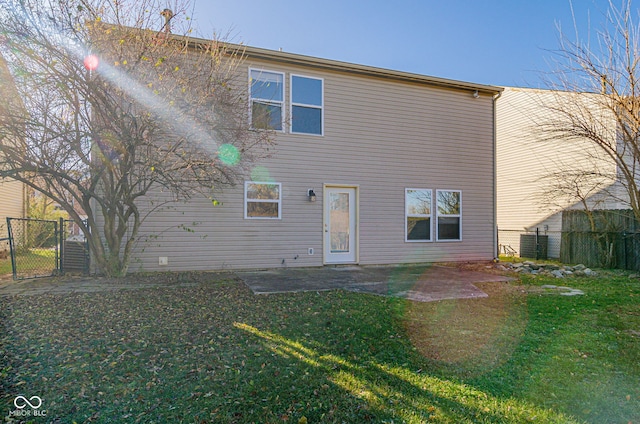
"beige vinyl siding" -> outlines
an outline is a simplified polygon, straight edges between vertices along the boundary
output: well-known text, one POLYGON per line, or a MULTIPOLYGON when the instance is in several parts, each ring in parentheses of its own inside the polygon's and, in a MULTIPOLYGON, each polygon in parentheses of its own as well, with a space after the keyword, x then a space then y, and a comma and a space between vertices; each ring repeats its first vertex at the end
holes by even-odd
MULTIPOLYGON (((25 186, 19 182, 8 178, 4 179, 0 178, 0 238, 6 237, 6 217, 12 217, 21 218, 25 217, 25 186)), ((0 90, 3 94, 4 101, 0 108, 19 109, 24 109, 15 87, 13 79, 4 59, 0 54, 0 90)))
MULTIPOLYGON (((255 61, 247 62, 247 67, 286 72, 285 111, 289 111, 289 74, 320 78, 324 79, 324 136, 278 133, 272 156, 254 166, 266 171, 271 181, 282 183, 282 218, 278 220, 247 220, 243 218, 243 184, 227 189, 216 197, 223 205, 214 207, 207 199, 197 199, 153 215, 143 226, 144 234, 154 236, 148 241, 139 243, 131 270, 241 269, 323 265, 323 186, 334 184, 357 186, 359 202, 359 263, 367 265, 415 262, 489 260, 495 254, 493 124, 493 99, 488 93, 474 99, 471 90, 452 89, 283 64, 255 61), (404 196, 406 187, 434 189, 462 190, 462 241, 417 243, 405 243, 405 226, 404 196), (307 192, 311 187, 317 195, 317 202, 308 202, 307 192), (168 256, 169 266, 158 267, 158 256, 168 256), (176 226, 183 223, 193 226, 194 233, 176 226), (308 255, 308 248, 313 248, 314 256, 308 255)), ((246 68, 239 72, 249 75, 246 68)))
POLYGON ((614 172, 616 166, 605 159, 593 160, 603 156, 588 143, 568 142, 564 140, 546 140, 546 136, 540 130, 540 124, 547 121, 549 112, 543 105, 556 106, 571 94, 544 90, 513 88, 505 88, 496 105, 497 123, 497 221, 499 230, 526 230, 533 231, 537 228, 550 231, 549 256, 559 257, 561 222, 562 209, 580 207, 572 202, 556 199, 555 205, 544 204, 550 197, 547 176, 554 172, 597 168, 614 172))
MULTIPOLYGON (((25 217, 25 210, 24 185, 18 181, 7 179, 0 179, 0 238, 7 238, 6 217, 21 218, 25 217)), ((0 243, 0 251, 4 248, 0 243)))

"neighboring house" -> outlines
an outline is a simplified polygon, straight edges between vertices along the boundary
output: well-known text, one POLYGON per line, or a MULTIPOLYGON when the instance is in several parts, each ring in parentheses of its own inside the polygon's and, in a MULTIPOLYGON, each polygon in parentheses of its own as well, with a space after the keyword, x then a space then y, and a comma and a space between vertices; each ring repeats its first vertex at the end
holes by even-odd
MULTIPOLYGON (((25 188, 23 184, 17 181, 8 179, 0 179, 0 228, 6 228, 6 217, 19 218, 25 218, 25 188)), ((0 238, 4 237, 5 232, 0 230, 0 238)))
MULTIPOLYGON (((559 258, 562 223, 562 211, 568 209, 580 209, 584 207, 579 199, 570 197, 577 192, 566 186, 572 175, 584 174, 576 183, 589 208, 612 209, 627 208, 619 199, 625 197, 615 182, 615 178, 589 177, 584 175, 585 169, 601 175, 616 176, 616 166, 613 161, 604 157, 603 153, 589 142, 582 143, 563 140, 550 140, 542 128, 554 119, 552 108, 557 107, 571 107, 573 101, 589 101, 589 97, 598 95, 568 93, 548 90, 506 87, 496 103, 497 117, 497 222, 499 230, 499 242, 506 250, 513 249, 515 253, 520 254, 519 238, 520 232, 539 232, 548 236, 548 257, 559 258)), ((611 136, 615 138, 615 120, 601 112, 599 122, 606 122, 610 119, 611 136)), ((594 105, 593 114, 599 113, 594 105)))
MULTIPOLYGON (((6 217, 24 218, 26 214, 26 190, 25 185, 15 180, 4 178, 0 178, 0 238, 6 237, 6 217)), ((19 99, 12 77, 3 58, 0 55, 0 90, 5 100, 0 106, 0 114, 3 108, 18 108, 22 106, 17 99, 19 99)), ((3 250, 3 245, 0 243, 0 250, 3 250)))
POLYGON ((141 228, 141 237, 150 241, 139 243, 130 270, 200 270, 268 268, 346 264, 391 264, 448 261, 490 260, 496 256, 495 124, 494 98, 503 90, 499 87, 463 82, 250 47, 245 50, 246 61, 241 69, 249 91, 254 126, 276 129, 276 145, 271 157, 256 163, 244 182, 215 194, 221 205, 214 207, 209 199, 195 199, 149 216, 141 228))

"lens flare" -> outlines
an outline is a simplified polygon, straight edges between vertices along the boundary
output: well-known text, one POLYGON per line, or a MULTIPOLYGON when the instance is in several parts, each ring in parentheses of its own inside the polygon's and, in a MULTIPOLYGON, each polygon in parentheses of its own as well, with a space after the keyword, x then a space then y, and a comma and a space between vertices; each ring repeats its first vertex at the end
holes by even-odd
POLYGON ((262 166, 256 166, 251 172, 251 177, 252 181, 268 182, 272 180, 271 179, 269 171, 266 167, 262 166))
POLYGON ((95 71, 99 65, 99 59, 96 55, 92 54, 89 55, 85 57, 83 62, 86 69, 90 71, 95 71))
POLYGON ((240 153, 236 147, 230 144, 222 144, 218 150, 218 157, 225 165, 232 166, 236 165, 240 160, 240 153))

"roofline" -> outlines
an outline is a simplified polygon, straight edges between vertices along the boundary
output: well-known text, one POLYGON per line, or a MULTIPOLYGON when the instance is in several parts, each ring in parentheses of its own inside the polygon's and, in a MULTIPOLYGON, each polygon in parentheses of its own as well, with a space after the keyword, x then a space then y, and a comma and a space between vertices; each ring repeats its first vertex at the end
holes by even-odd
MULTIPOLYGON (((227 50, 241 52, 244 57, 273 61, 290 64, 359 75, 406 82, 410 82, 447 88, 476 91, 495 95, 503 92, 503 87, 462 81, 394 70, 328 59, 249 46, 241 44, 219 41, 227 50)), ((185 41, 188 46, 194 48, 199 45, 206 45, 217 41, 191 36, 174 34, 170 34, 170 38, 185 41)), ((118 27, 118 25, 110 24, 103 24, 113 27, 118 27)), ((134 29, 126 27, 121 27, 127 29, 134 29)))
MULTIPOLYGON (((291 53, 231 43, 222 42, 228 49, 243 52, 244 56, 248 58, 260 59, 301 66, 311 67, 319 69, 350 73, 360 75, 400 81, 417 83, 449 88, 477 91, 494 95, 503 91, 502 87, 436 77, 358 64, 291 53)), ((196 45, 210 43, 211 40, 193 37, 188 37, 188 42, 196 45)))

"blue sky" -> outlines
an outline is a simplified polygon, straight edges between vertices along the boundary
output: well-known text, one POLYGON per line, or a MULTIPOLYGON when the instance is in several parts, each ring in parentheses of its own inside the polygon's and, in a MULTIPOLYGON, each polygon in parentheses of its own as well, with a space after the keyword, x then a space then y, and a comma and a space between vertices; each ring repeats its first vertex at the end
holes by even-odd
MULTIPOLYGON (((551 51, 559 46, 557 24, 574 39, 575 33, 569 0, 392 0, 195 0, 194 19, 201 36, 209 37, 214 32, 229 36, 229 41, 240 42, 253 46, 355 63, 440 77, 485 84, 530 87, 544 87, 540 75, 553 69, 551 51)), ((573 0, 573 8, 581 40, 599 30, 608 5, 608 0, 573 0)))

